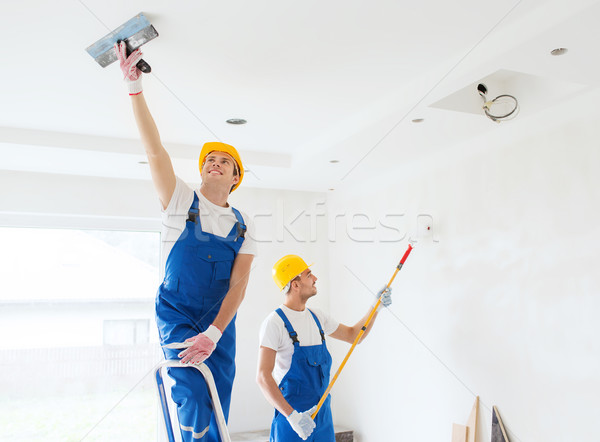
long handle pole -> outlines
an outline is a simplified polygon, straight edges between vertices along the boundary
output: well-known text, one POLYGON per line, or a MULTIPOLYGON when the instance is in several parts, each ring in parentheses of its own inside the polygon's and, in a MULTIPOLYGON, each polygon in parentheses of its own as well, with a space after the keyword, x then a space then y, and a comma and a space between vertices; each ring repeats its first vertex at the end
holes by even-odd
MULTIPOLYGON (((314 413, 310 416, 314 419, 322 406, 334 384, 349 358, 368 326, 381 302, 381 296, 375 304, 361 329, 358 334, 341 364, 321 398, 314 413)), ((413 248, 411 244, 409 244, 407 249, 398 265, 386 287, 389 288, 409 255, 413 248)))

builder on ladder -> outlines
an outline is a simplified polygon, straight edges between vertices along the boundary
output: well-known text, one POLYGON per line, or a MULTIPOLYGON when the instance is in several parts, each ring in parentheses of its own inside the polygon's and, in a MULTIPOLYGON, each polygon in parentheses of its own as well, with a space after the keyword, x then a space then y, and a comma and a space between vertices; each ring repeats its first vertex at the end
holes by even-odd
MULTIPOLYGON (((317 279, 303 259, 295 255, 286 255, 273 266, 273 279, 285 296, 284 303, 267 317, 261 326, 257 381, 266 398, 276 408, 271 427, 270 442, 294 442, 302 439, 318 442, 334 442, 335 438, 329 396, 325 401, 314 421, 311 416, 328 385, 332 360, 325 342, 325 335, 350 343, 354 342, 371 311, 353 326, 342 325, 320 310, 306 308, 306 302, 317 293, 316 283, 317 279)), ((384 289, 377 294, 382 300, 381 305, 388 307, 391 303, 391 289, 384 289)), ((361 338, 368 334, 374 322, 372 319, 361 338)))
MULTIPOLYGON (((225 417, 227 420, 235 368, 235 314, 244 297, 253 258, 256 253, 256 244, 252 238, 249 219, 227 203, 229 193, 237 188, 242 180, 244 171, 240 156, 234 147, 220 142, 209 142, 202 147, 199 163, 202 181, 199 191, 194 191, 175 175, 169 155, 161 143, 158 131, 144 99, 141 82, 141 72, 136 66, 142 55, 138 48, 127 58, 125 46, 121 44, 115 48, 131 97, 135 118, 148 159, 151 175, 162 206, 163 229, 162 236, 162 262, 166 262, 164 281, 159 288, 156 299, 156 315, 158 328, 166 359, 181 359, 182 365, 204 363, 212 370, 225 417), (177 348, 165 348, 166 344, 183 343, 177 348)), ((183 441, 220 441, 208 390, 201 373, 189 367, 167 369, 174 382, 171 393, 177 409, 181 433, 183 441)))

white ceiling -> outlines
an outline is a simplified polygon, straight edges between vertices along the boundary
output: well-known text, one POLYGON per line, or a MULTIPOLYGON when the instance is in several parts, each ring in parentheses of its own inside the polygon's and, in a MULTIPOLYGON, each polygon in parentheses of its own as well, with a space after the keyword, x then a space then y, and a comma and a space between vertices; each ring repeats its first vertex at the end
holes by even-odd
MULTIPOLYGON (((143 179, 150 179, 143 155, 118 65, 101 69, 83 49, 141 11, 145 14, 161 35, 142 48, 154 72, 144 79, 145 93, 167 149, 171 152, 177 173, 188 181, 198 182, 197 157, 202 143, 216 139, 235 145, 241 152, 248 170, 245 186, 324 191, 339 186, 366 156, 374 155, 382 145, 393 149, 400 156, 425 154, 497 129, 517 131, 523 126, 508 122, 498 125, 483 117, 474 87, 484 79, 492 94, 511 93, 518 97, 522 110, 516 119, 525 120, 543 109, 552 108, 595 88, 600 76, 600 58, 595 44, 600 40, 600 2, 585 0, 525 0, 504 2, 480 0, 364 1, 232 1, 213 2, 194 0, 166 1, 26 0, 18 2, 2 2, 0 9, 1 54, 0 169, 143 179), (245 126, 229 126, 224 120, 235 117, 249 120, 245 126), (570 52, 559 58, 548 54, 555 47, 567 47, 570 52), (422 124, 410 123, 413 118, 426 118, 422 124)), ((564 115, 565 122, 578 115, 564 115)))

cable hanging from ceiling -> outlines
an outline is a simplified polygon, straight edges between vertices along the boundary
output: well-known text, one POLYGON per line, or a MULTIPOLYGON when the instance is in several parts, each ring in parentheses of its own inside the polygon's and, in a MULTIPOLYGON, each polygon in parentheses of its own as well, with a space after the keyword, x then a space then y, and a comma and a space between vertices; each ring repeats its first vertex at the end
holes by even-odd
POLYGON ((488 89, 482 82, 477 87, 477 91, 482 98, 484 103, 482 108, 486 116, 493 121, 498 123, 513 119, 519 113, 519 106, 517 98, 512 95, 504 94, 499 95, 492 100, 488 100, 486 96, 488 89))

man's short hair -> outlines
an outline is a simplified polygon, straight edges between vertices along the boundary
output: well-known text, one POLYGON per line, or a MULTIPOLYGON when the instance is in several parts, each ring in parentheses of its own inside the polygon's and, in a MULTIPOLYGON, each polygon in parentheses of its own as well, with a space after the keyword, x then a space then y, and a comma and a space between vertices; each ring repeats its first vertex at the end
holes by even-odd
POLYGON ((298 275, 288 282, 288 284, 282 289, 282 293, 285 295, 287 295, 288 294, 290 289, 291 289, 291 283, 299 279, 300 277, 300 275, 298 275))

